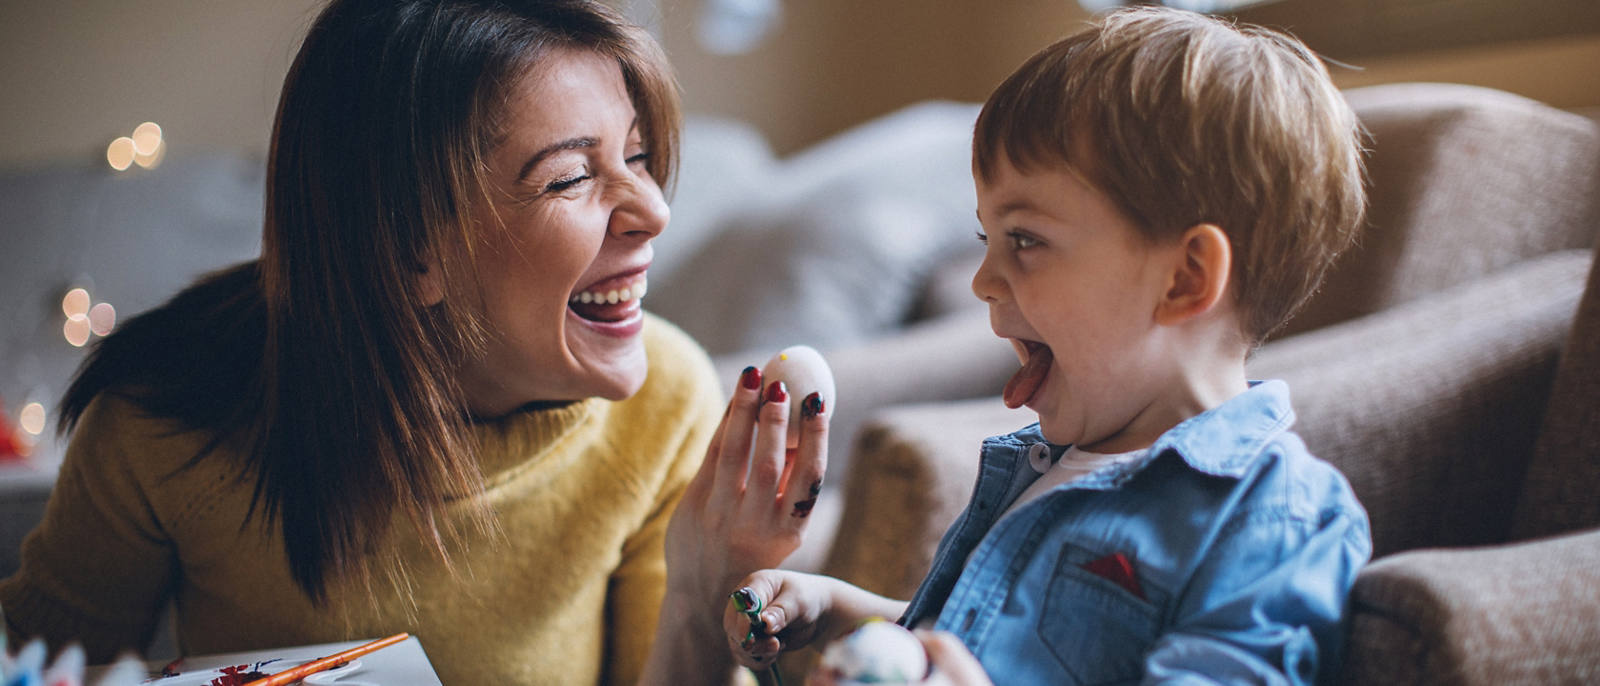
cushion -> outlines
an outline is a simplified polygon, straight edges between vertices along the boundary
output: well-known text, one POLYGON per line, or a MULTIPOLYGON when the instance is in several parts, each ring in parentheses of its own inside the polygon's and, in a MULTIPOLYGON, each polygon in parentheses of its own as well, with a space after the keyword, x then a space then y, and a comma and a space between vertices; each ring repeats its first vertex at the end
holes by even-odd
POLYGON ((1600 675, 1600 597, 1593 592, 1600 584, 1600 529, 1584 533, 1521 544, 1475 549, 1414 551, 1376 561, 1360 573, 1352 593, 1347 651, 1342 682, 1353 684, 1384 683, 1429 684, 1518 684, 1595 683, 1600 675))
POLYGON ((1481 279, 1354 320, 1265 345, 1247 367, 1252 378, 1282 378, 1289 382, 1298 418, 1295 427, 1313 453, 1340 468, 1367 509, 1372 526, 1375 557, 1422 546, 1477 545, 1507 541, 1512 512, 1550 388, 1557 355, 1582 290, 1590 259, 1588 251, 1563 251, 1536 258, 1481 279))
MULTIPOLYGON (((825 349, 868 339, 900 326, 913 316, 927 275, 952 250, 965 245, 976 230, 975 199, 969 170, 970 137, 978 106, 935 102, 912 106, 844 132, 776 164, 752 188, 734 177, 718 181, 723 212, 682 265, 666 274, 653 270, 648 307, 683 327, 713 354, 750 349, 776 349, 798 342, 825 349)), ((676 201, 696 200, 688 178, 699 173, 685 159, 683 186, 676 201)))
POLYGON ((1410 83, 1350 89, 1344 95, 1371 135, 1369 224, 1356 246, 1336 263, 1319 294, 1285 327, 1284 336, 1370 313, 1495 271, 1522 259, 1556 250, 1590 248, 1600 219, 1600 132, 1594 120, 1501 91, 1454 84, 1410 83))

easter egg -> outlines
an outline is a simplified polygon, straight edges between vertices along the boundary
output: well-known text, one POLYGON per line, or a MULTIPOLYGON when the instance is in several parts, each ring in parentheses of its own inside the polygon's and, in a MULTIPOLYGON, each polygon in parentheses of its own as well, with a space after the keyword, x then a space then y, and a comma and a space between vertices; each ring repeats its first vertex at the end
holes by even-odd
POLYGON ((832 412, 835 407, 836 395, 834 379, 829 366, 821 354, 813 348, 803 345, 794 345, 779 351, 764 366, 761 373, 765 384, 783 381, 790 396, 790 403, 786 446, 791 449, 798 447, 803 400, 811 393, 818 393, 823 402, 825 412, 832 412))
POLYGON ((908 629, 880 618, 862 624, 849 634, 828 645, 824 651, 817 669, 823 680, 842 685, 851 684, 897 684, 920 683, 928 672, 927 655, 920 641, 908 629))

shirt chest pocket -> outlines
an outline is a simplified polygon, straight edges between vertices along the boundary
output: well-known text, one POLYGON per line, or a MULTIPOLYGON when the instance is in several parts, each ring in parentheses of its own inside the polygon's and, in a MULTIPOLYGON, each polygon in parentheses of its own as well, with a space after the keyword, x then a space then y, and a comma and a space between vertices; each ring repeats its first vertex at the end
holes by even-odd
POLYGON ((1139 680, 1142 675, 1144 655, 1158 634, 1160 617, 1157 607, 1126 587, 1129 582, 1108 571, 1102 555, 1068 543, 1062 547, 1057 557, 1037 627, 1039 639, 1076 684, 1105 684, 1139 680))

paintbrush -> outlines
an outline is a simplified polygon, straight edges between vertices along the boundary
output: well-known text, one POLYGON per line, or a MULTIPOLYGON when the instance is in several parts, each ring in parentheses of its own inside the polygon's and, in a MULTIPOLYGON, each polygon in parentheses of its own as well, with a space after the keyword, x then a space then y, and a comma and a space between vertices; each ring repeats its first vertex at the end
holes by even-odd
POLYGON ((374 651, 403 641, 409 638, 409 634, 403 632, 398 634, 364 644, 264 678, 249 682, 246 686, 284 686, 300 680, 312 674, 329 669, 374 651))

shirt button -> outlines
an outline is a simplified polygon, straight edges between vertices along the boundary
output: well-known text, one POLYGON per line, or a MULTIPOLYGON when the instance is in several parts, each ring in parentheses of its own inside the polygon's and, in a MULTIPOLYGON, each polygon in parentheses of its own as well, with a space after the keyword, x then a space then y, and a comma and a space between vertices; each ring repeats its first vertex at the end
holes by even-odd
POLYGON ((1044 474, 1048 472, 1051 466, 1051 457, 1049 447, 1046 443, 1034 443, 1029 448, 1027 454, 1028 460, 1030 465, 1035 472, 1039 474, 1044 474))
POLYGON ((961 629, 962 632, 969 631, 974 623, 977 615, 977 610, 974 608, 968 610, 964 618, 961 629))

